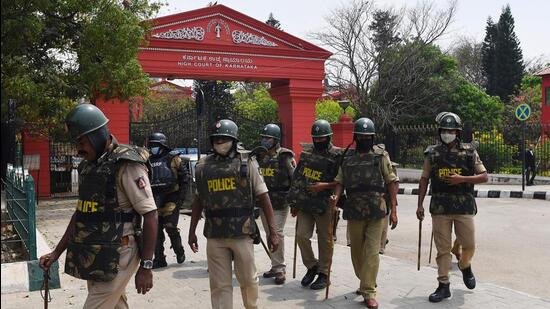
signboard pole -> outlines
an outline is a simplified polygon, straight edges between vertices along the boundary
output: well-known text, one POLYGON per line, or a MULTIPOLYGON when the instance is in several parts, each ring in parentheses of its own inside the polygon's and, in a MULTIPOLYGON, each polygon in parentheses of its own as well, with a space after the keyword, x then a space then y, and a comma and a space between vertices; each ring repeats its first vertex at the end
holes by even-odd
POLYGON ((522 191, 525 191, 525 172, 526 162, 525 151, 526 153, 525 132, 526 128, 525 121, 520 122, 522 123, 522 191))

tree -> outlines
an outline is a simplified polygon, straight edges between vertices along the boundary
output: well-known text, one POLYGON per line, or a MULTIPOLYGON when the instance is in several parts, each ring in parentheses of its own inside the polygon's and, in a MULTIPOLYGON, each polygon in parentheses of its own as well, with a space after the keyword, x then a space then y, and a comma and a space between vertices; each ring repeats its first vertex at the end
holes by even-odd
POLYGON ((204 105, 205 114, 209 117, 208 121, 213 122, 219 119, 228 118, 233 114, 234 106, 234 99, 230 91, 232 86, 231 82, 225 81, 211 81, 195 80, 194 84, 195 94, 200 87, 204 94, 204 105))
POLYGON ((500 16, 497 24, 492 23, 491 19, 489 18, 486 29, 486 35, 483 46, 483 64, 487 82, 486 90, 489 95, 498 95, 503 102, 509 102, 511 95, 517 94, 524 72, 523 56, 518 39, 514 31, 514 21, 509 4, 503 10, 500 16))
POLYGON ((145 20, 153 16, 159 6, 146 0, 135 0, 121 4, 117 1, 104 0, 92 1, 75 0, 33 1, 14 0, 1 2, 2 61, 1 70, 2 112, 3 116, 7 103, 7 99, 16 99, 18 103, 17 113, 20 118, 25 120, 27 126, 43 132, 59 128, 65 115, 78 99, 84 97, 93 98, 100 95, 111 97, 116 95, 125 98, 142 94, 149 81, 136 59, 139 47, 149 26, 145 20))
POLYGON ((458 70, 466 80, 474 84, 480 89, 484 89, 486 83, 482 63, 482 48, 483 44, 481 42, 477 42, 473 39, 463 37, 457 41, 451 51, 451 55, 457 60, 458 66, 458 70))
POLYGON ((257 89, 253 91, 252 95, 248 95, 247 91, 243 87, 234 93, 235 102, 235 109, 238 113, 246 118, 259 122, 264 123, 278 122, 278 105, 276 101, 272 99, 266 87, 260 84, 257 89))
POLYGON ((277 29, 282 30, 279 20, 275 19, 273 13, 270 13, 267 22, 266 20, 266 24, 267 24, 277 29))
POLYGON ((194 108, 194 102, 189 98, 177 98, 161 96, 148 96, 143 99, 143 118, 139 121, 148 122, 157 120, 161 117, 168 117, 179 114, 190 109, 194 108))
MULTIPOLYGON (((316 103, 316 119, 322 119, 326 120, 331 123, 334 123, 338 121, 340 116, 344 113, 344 109, 340 106, 338 101, 329 99, 325 100, 318 100, 316 103)), ((348 106, 345 111, 347 115, 348 115, 352 118, 356 118, 356 113, 354 109, 350 106, 348 106)))
MULTIPOLYGON (((383 90, 382 83, 387 84, 383 75, 380 80, 380 72, 387 72, 388 76, 393 76, 402 64, 406 62, 410 65, 415 65, 410 59, 417 57, 424 47, 428 46, 443 35, 452 20, 456 10, 456 1, 452 1, 446 9, 439 10, 430 2, 424 2, 411 9, 404 9, 396 13, 379 11, 373 3, 354 0, 334 10, 325 19, 329 26, 327 30, 311 34, 313 38, 333 51, 333 55, 327 63, 327 79, 346 95, 361 115, 374 115, 379 116, 377 105, 390 102, 393 98, 382 95, 370 96, 369 93, 374 85, 378 83, 378 90, 383 90), (401 57, 401 61, 392 61, 392 67, 379 65, 385 62, 380 60, 386 58, 384 44, 395 44, 395 38, 400 38, 405 43, 416 42, 401 51, 410 53, 401 57), (392 15, 407 16, 401 19, 392 15), (387 101, 374 101, 374 99, 387 101)), ((382 125, 390 125, 396 118, 386 113, 382 118, 376 121, 382 125)), ((405 72, 417 73, 421 68, 405 72)), ((403 76, 404 79, 414 79, 414 76, 403 76)))
POLYGON ((488 95, 476 85, 468 81, 462 77, 458 77, 457 87, 450 93, 449 100, 449 110, 457 113, 463 121, 471 121, 476 124, 490 127, 502 123, 502 115, 505 108, 504 105, 497 96, 490 96, 488 95))

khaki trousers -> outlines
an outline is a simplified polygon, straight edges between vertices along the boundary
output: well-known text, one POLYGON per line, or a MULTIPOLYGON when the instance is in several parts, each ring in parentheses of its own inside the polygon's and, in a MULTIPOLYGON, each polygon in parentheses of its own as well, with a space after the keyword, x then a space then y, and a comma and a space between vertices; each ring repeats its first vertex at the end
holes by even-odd
POLYGON ((240 285, 244 308, 258 308, 257 304, 258 294, 258 281, 255 264, 253 242, 251 237, 216 239, 213 238, 207 239, 207 256, 211 294, 212 309, 233 309, 232 260, 234 260, 235 275, 240 285))
MULTIPOLYGON (((279 243, 278 247, 276 251, 271 253, 271 269, 276 272, 285 272, 286 270, 284 251, 284 228, 289 211, 289 207, 285 207, 284 209, 278 210, 273 210, 274 214, 274 218, 276 230, 279 239, 279 243)), ((269 226, 263 210, 263 209, 260 211, 262 224, 266 232, 267 237, 269 237, 269 226)))
POLYGON ((125 291, 127 285, 139 266, 139 258, 137 246, 134 237, 130 234, 128 245, 121 247, 119 263, 119 270, 117 275, 112 281, 106 282, 87 281, 88 294, 83 307, 85 309, 114 309, 112 308, 123 309, 129 308, 125 291))
POLYGON ((369 219, 360 220, 348 220, 348 224, 351 244, 351 256, 352 262, 356 276, 360 279, 360 285, 359 290, 365 298, 376 298, 376 282, 379 266, 379 256, 380 242, 383 226, 386 220, 382 219, 369 219))
POLYGON ((442 283, 449 283, 449 274, 452 258, 451 254, 452 242, 452 229, 454 224, 456 240, 462 247, 462 255, 458 264, 460 269, 465 269, 471 265, 471 261, 475 251, 475 238, 474 215, 433 215, 432 220, 434 240, 437 250, 437 255, 436 260, 438 267, 438 281, 442 283))
POLYGON ((304 265, 309 269, 317 265, 319 266, 319 272, 328 275, 329 265, 332 255, 331 240, 329 236, 332 216, 330 211, 328 209, 321 215, 312 215, 299 210, 297 217, 298 223, 296 235, 302 258, 304 265), (311 246, 311 238, 313 234, 313 230, 316 225, 319 259, 316 259, 311 246))
POLYGON ((380 248, 379 252, 384 254, 386 245, 388 229, 389 225, 389 215, 386 215, 384 219, 383 218, 384 224, 382 230, 381 238, 380 243, 380 248))

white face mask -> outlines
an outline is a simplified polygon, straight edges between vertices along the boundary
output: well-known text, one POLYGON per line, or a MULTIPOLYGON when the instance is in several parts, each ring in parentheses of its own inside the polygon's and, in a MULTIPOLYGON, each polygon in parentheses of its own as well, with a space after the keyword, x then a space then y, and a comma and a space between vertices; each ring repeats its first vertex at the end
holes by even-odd
POLYGON ((456 134, 448 133, 442 133, 441 135, 440 133, 441 139, 445 144, 449 144, 455 140, 456 138, 456 134))
POLYGON ((233 145, 233 141, 229 141, 221 144, 214 144, 213 147, 216 153, 220 154, 218 155, 226 156, 229 152, 231 149, 233 145))

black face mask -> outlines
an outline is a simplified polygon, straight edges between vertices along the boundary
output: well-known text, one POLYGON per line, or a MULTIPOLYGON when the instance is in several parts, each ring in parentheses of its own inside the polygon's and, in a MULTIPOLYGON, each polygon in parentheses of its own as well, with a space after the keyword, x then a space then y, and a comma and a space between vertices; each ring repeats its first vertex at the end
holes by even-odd
POLYGON ((315 150, 319 151, 323 151, 327 150, 330 143, 330 141, 328 138, 326 141, 322 142, 313 142, 315 150))
POLYGON ((359 151, 367 151, 373 148, 373 139, 371 138, 368 139, 356 140, 356 149, 359 151))

